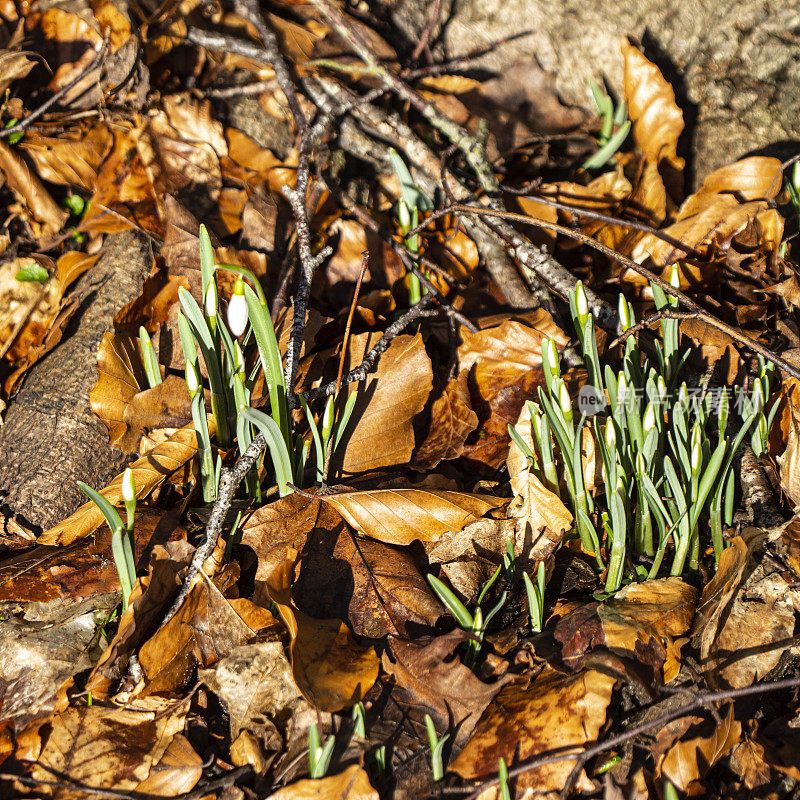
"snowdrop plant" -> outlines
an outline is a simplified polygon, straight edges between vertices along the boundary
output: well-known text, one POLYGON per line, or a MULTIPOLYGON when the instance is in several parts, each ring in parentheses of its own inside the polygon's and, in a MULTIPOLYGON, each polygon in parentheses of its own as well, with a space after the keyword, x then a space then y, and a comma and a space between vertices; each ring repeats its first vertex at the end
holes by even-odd
MULTIPOLYGON (((580 418, 576 426, 572 403, 559 370, 557 352, 553 340, 543 341, 542 357, 545 385, 539 392, 539 403, 528 403, 535 453, 511 425, 510 434, 544 484, 560 496, 561 491, 555 467, 553 441, 562 465, 567 493, 574 512, 576 529, 586 552, 593 554, 606 575, 605 590, 614 593, 630 577, 656 577, 672 544, 669 574, 677 577, 687 568, 698 569, 701 520, 707 517, 717 560, 724 546, 723 523, 732 524, 734 494, 733 457, 748 435, 755 452, 763 452, 775 408, 765 413, 773 367, 762 360, 750 395, 734 387, 741 422, 735 435, 729 435, 730 399, 728 390, 690 390, 680 374, 690 349, 681 346, 678 320, 665 317, 661 319, 662 339, 656 342, 655 365, 643 355, 634 336, 627 337, 619 371, 600 363, 593 324, 581 282, 570 296, 571 316, 590 379, 579 395, 580 418), (580 442, 590 429, 603 462, 605 508, 598 508, 599 537, 592 518, 594 503, 584 486, 580 442)), ((623 332, 636 325, 632 306, 620 295, 619 316, 623 332)), ((678 303, 658 286, 651 287, 657 310, 673 310, 678 303)), ((674 268, 670 282, 677 287, 679 274, 674 268)))
POLYGON ((126 510, 127 524, 123 524, 121 517, 113 505, 101 494, 84 483, 79 481, 78 486, 99 509, 112 532, 112 555, 121 586, 123 609, 127 607, 131 591, 136 579, 135 571, 134 526, 136 499, 134 480, 131 471, 128 467, 123 475, 122 486, 122 497, 126 510))
POLYGON ((308 746, 309 774, 312 779, 319 779, 324 778, 329 767, 331 758, 335 744, 335 735, 328 736, 323 746, 321 742, 317 726, 314 722, 309 728, 308 733, 308 746))
POLYGON ((615 108, 611 98, 595 81, 589 80, 589 87, 598 112, 601 118, 601 128, 598 136, 599 150, 583 162, 582 167, 588 170, 601 168, 607 165, 613 156, 623 144, 630 131, 631 123, 627 116, 627 104, 623 100, 615 108), (616 125, 617 131, 613 132, 616 125))
POLYGON ((446 744, 450 737, 449 733, 439 738, 432 719, 429 714, 425 714, 425 719, 426 731, 430 754, 431 767, 434 781, 437 782, 442 780, 444 776, 443 751, 446 744))

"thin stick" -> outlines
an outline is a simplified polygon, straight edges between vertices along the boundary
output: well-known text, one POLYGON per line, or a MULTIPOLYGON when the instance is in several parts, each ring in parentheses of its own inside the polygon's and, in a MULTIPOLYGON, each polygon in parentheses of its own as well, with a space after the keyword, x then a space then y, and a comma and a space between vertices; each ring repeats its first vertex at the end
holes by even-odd
POLYGON ((665 308, 655 312, 639 322, 625 330, 609 345, 609 350, 626 341, 631 336, 647 328, 651 325, 664 319, 686 320, 699 317, 696 311, 682 312, 665 308))
MULTIPOLYGON (((691 702, 651 720, 639 724, 620 734, 608 738, 583 750, 580 754, 570 753, 542 754, 508 770, 509 779, 543 766, 568 760, 576 760, 576 764, 560 794, 561 799, 566 798, 582 768, 593 757, 620 745, 647 731, 662 727, 670 722, 698 709, 726 700, 752 696, 767 692, 782 691, 800 686, 800 675, 782 680, 736 689, 731 689, 698 694, 691 702)), ((476 800, 489 788, 497 785, 500 781, 496 778, 484 782, 472 791, 464 800, 476 800)))
MULTIPOLYGON (((510 212, 498 211, 493 209, 455 204, 446 210, 513 220, 562 234, 588 245, 621 264, 639 274, 668 294, 675 297, 698 318, 727 335, 752 351, 759 354, 779 367, 793 377, 800 379, 800 370, 757 341, 742 333, 705 310, 684 293, 646 268, 581 232, 553 223, 510 212)), ((425 220, 426 224, 445 210, 440 210, 425 220)))
POLYGON ((107 51, 109 36, 107 32, 103 43, 88 66, 24 119, 12 127, 0 129, 0 139, 4 139, 16 133, 25 131, 33 122, 44 114, 55 104, 99 65, 107 51))
POLYGON ((429 46, 433 30, 438 22, 441 11, 442 0, 435 0, 431 6, 427 22, 424 29, 421 34, 420 39, 411 56, 411 62, 417 62, 424 51, 430 56, 429 46))

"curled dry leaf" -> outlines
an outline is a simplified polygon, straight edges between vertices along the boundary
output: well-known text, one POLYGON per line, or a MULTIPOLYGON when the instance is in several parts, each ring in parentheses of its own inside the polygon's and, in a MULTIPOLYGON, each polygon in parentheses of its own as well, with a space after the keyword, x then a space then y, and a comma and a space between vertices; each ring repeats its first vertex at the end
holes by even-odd
MULTIPOLYGON (((183 730, 190 699, 177 702, 173 699, 150 696, 121 708, 98 706, 72 707, 53 718, 51 731, 37 764, 33 770, 33 776, 42 781, 51 781, 53 774, 46 767, 93 787, 126 791, 133 789, 149 776, 164 754, 173 736, 183 730)), ((69 788, 67 784, 60 787, 58 796, 67 800, 76 800, 86 796, 82 790, 69 788)))
MULTIPOLYGON (((794 508, 800 507, 800 406, 796 402, 800 397, 800 392, 786 388, 782 391, 787 399, 786 407, 788 412, 783 415, 787 418, 788 426, 785 451, 777 458, 780 468, 781 488, 788 498, 794 508)), ((789 387, 800 387, 800 383, 789 377, 789 387)))
MULTIPOLYGON (((134 462, 130 467, 134 479, 138 500, 146 497, 159 485, 188 461, 193 458, 197 451, 197 440, 193 425, 187 425, 177 431, 165 442, 156 446, 143 457, 134 462)), ((39 544, 64 546, 89 535, 104 522, 103 514, 91 500, 82 506, 72 515, 57 525, 42 534, 37 540, 39 544)), ((121 487, 123 474, 119 474, 101 493, 112 505, 122 505, 121 487)), ((209 426, 213 431, 213 419, 209 417, 209 426)))
POLYGON ((292 604, 290 592, 295 563, 293 558, 272 572, 266 586, 269 596, 276 604, 291 638, 290 651, 292 670, 295 682, 305 698, 320 711, 336 712, 350 707, 362 699, 377 679, 379 668, 379 660, 373 647, 363 648, 357 644, 347 626, 336 619, 314 619, 299 611, 292 604))
POLYGON ((677 105, 673 88, 664 78, 658 67, 647 59, 639 50, 623 39, 621 46, 624 63, 624 93, 627 101, 629 117, 634 121, 634 134, 637 144, 648 160, 655 162, 666 159, 677 169, 683 169, 684 161, 677 156, 677 144, 684 127, 683 114, 677 105))
POLYGON ((759 558, 765 534, 754 529, 746 529, 747 542, 739 535, 723 552, 714 578, 704 587, 694 631, 700 642, 701 666, 713 688, 739 688, 751 685, 771 671, 778 663, 783 653, 792 646, 795 622, 794 605, 798 603, 796 591, 792 591, 788 581, 768 562, 759 558))
POLYGON ((28 54, 22 51, 14 51, 6 50, 0 53, 0 93, 4 93, 13 81, 26 76, 37 63, 37 61, 28 58, 28 54))
POLYGON ((690 791, 690 785, 703 778, 714 764, 730 753, 732 748, 741 741, 741 723, 735 719, 733 705, 729 705, 727 713, 720 726, 716 725, 711 735, 701 735, 679 741, 670 748, 658 765, 657 773, 670 781, 678 791, 685 792, 690 791))
POLYGON ((175 734, 164 753, 149 776, 134 788, 136 792, 164 797, 174 797, 191 791, 200 779, 203 772, 203 760, 193 748, 187 739, 181 734, 175 734))
POLYGON ((321 779, 305 779, 294 782, 269 795, 267 800, 379 800, 379 794, 371 785, 366 772, 357 764, 353 764, 342 772, 336 775, 327 776, 321 779))
POLYGON ((59 207, 39 179, 31 171, 21 155, 4 142, 0 142, 0 171, 4 176, 9 187, 18 199, 41 227, 41 236, 51 236, 61 230, 69 215, 67 211, 59 207))
POLYGON ((417 540, 424 542, 435 541, 446 532, 458 530, 505 503, 505 499, 442 490, 438 491, 418 489, 379 489, 363 491, 349 492, 332 495, 322 495, 320 499, 336 508, 349 524, 361 534, 388 544, 405 545, 417 540))
POLYGON ((544 338, 552 336, 559 350, 566 346, 568 339, 558 327, 548 313, 541 308, 521 315, 503 315, 478 321, 482 329, 474 333, 462 332, 463 344, 458 348, 459 372, 468 372, 472 406, 478 415, 480 424, 467 441, 463 456, 470 464, 478 467, 487 466, 493 471, 502 465, 508 454, 509 437, 507 426, 516 422, 524 402, 533 396, 537 386, 544 383, 541 367, 541 345, 544 338))
MULTIPOLYGON (((604 722, 616 679, 591 669, 575 675, 564 675, 546 666, 544 670, 530 685, 524 678, 504 687, 485 711, 466 745, 449 769, 466 779, 485 779, 496 777, 498 761, 502 757, 510 766, 556 747, 574 746, 578 752, 586 743, 595 740, 604 722)), ((559 792, 575 764, 566 760, 523 773, 516 780, 516 790, 521 796, 534 789, 538 793, 559 792)), ((579 791, 592 790, 592 784, 582 770, 575 786, 579 791)))
MULTIPOLYGON (((573 521, 572 515, 557 495, 545 486, 532 470, 529 460, 516 443, 512 439, 506 464, 511 485, 515 498, 509 507, 509 516, 521 518, 530 524, 531 530, 534 535, 544 530, 549 531, 552 544, 550 552, 542 553, 540 557, 545 558, 557 548, 561 540, 561 534, 571 528, 573 521)), ((533 453, 536 449, 532 437, 530 414, 527 405, 523 407, 516 425, 518 432, 533 453)))

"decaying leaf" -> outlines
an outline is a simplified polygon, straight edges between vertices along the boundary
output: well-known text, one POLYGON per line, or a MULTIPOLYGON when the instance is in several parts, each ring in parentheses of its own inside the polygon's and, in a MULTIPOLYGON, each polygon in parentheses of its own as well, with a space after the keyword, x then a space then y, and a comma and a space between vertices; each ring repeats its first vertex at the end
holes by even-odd
POLYGON ((659 767, 660 774, 669 780, 681 792, 689 791, 691 784, 703 778, 710 768, 731 751, 741 738, 741 723, 735 719, 734 708, 730 705, 721 726, 715 726, 711 735, 702 735, 689 738, 683 738, 668 751, 660 762, 659 767))
POLYGON ((268 800, 379 800, 379 793, 371 786, 366 771, 355 763, 342 772, 336 775, 327 776, 321 779, 304 779, 293 783, 269 795, 268 800))
POLYGON ((333 712, 348 708, 363 698, 378 676, 379 660, 372 646, 365 648, 358 645, 346 625, 335 619, 313 619, 294 608, 290 598, 291 576, 294 569, 294 561, 288 561, 272 573, 267 584, 268 595, 276 604, 291 637, 290 653, 294 680, 304 697, 318 709, 333 712))
MULTIPOLYGON (((577 749, 596 738, 605 721, 607 708, 616 679, 593 670, 573 675, 564 675, 547 666, 544 671, 529 685, 527 680, 519 680, 504 687, 485 711, 466 745, 449 769, 466 779, 486 779, 496 776, 499 758, 503 758, 509 766, 555 747, 574 745, 577 749)), ((574 765, 571 761, 561 761, 526 772, 517 778, 516 791, 523 794, 534 789, 539 793, 558 792, 563 786, 574 765)), ((578 789, 589 790, 593 785, 582 771, 575 785, 578 789)))

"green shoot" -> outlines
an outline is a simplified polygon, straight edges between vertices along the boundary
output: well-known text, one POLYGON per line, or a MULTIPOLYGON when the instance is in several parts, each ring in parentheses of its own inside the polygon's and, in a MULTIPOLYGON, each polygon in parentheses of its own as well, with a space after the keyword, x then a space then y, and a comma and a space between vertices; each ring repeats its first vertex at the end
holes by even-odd
POLYGON ((144 327, 140 325, 139 334, 139 346, 142 363, 148 383, 149 387, 153 388, 162 382, 162 378, 158 361, 152 342, 148 333, 144 327))
POLYGON ((335 736, 331 735, 326 740, 324 746, 321 743, 317 726, 316 724, 312 724, 309 728, 308 733, 308 748, 309 774, 312 779, 319 779, 324 778, 328 770, 332 754, 335 744, 335 736))
POLYGON ((425 714, 425 719, 426 731, 430 753, 431 767, 433 775, 433 780, 437 782, 442 780, 444 776, 443 757, 444 746, 450 737, 449 733, 440 738, 438 736, 432 719, 429 714, 425 714))

